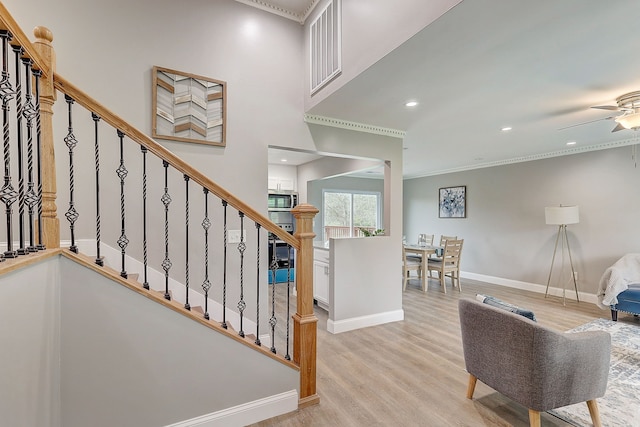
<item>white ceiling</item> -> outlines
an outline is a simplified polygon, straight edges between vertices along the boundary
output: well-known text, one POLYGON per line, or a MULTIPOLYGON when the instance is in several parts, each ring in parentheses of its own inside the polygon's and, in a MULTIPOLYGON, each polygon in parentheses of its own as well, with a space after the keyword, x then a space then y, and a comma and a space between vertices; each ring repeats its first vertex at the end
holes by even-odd
MULTIPOLYGON (((627 130, 611 133, 616 123, 608 118, 617 112, 589 108, 594 105, 615 104, 616 96, 640 89, 640 46, 635 31, 640 22, 640 0, 535 0, 464 0, 458 5, 312 109, 307 113, 406 131, 403 175, 408 178, 638 143, 638 132, 627 130), (410 110, 403 105, 409 99, 416 99, 420 105, 410 110), (501 132, 503 126, 512 126, 511 132, 501 132), (571 141, 577 142, 572 148, 565 144, 571 141)), ((300 7, 313 2, 289 0, 300 7)))

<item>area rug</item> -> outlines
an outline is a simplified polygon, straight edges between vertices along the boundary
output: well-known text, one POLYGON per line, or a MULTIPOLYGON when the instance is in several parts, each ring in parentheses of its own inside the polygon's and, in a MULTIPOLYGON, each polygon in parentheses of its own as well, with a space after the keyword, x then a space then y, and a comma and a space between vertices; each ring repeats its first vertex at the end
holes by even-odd
MULTIPOLYGON (((619 427, 640 426, 640 324, 632 324, 601 319, 597 319, 573 329, 569 332, 602 330, 610 333, 612 341, 611 360, 607 390, 604 397, 597 399, 602 425, 608 427, 619 427)), ((580 403, 556 409, 549 413, 573 425, 583 427, 593 426, 591 420, 586 403, 580 403)))

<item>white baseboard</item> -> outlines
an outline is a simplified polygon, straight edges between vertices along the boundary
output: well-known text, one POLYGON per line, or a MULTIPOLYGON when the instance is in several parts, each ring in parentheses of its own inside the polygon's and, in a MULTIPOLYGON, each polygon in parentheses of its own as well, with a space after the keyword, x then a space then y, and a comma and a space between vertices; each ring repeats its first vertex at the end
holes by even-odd
POLYGON ((329 319, 327 322, 327 330, 331 333, 335 334, 371 326, 398 321, 404 320, 404 310, 398 310, 357 317, 336 321, 329 319))
POLYGON ((223 410, 190 419, 166 426, 167 427, 239 427, 254 423, 290 412, 297 410, 298 406, 298 394, 296 390, 293 390, 223 410))
MULTIPOLYGON (((520 289, 543 294, 546 292, 546 285, 542 285, 533 283, 519 281, 497 277, 467 272, 461 272, 460 274, 462 278, 486 282, 512 288, 520 289)), ((581 302, 587 302, 597 304, 597 295, 578 291, 578 295, 581 302)), ((576 294, 573 285, 568 285, 564 291, 566 300, 576 301, 576 294)), ((549 287, 548 295, 562 298, 563 292, 563 288, 549 287)))

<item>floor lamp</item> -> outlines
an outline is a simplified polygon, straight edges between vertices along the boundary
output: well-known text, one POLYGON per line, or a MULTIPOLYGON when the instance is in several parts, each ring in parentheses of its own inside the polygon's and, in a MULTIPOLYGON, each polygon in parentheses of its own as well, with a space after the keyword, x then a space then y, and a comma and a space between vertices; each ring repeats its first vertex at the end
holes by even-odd
MULTIPOLYGON (((572 278, 576 294, 576 300, 579 302, 576 277, 576 272, 573 265, 572 257, 566 230, 567 225, 579 223, 579 206, 564 206, 560 205, 559 207, 545 207, 545 219, 547 225, 558 225, 558 231, 546 289, 545 294, 545 299, 547 296, 550 282, 559 242, 561 246, 562 268, 564 265, 564 247, 566 246, 569 257, 572 278)), ((563 305, 565 305, 565 297, 566 291, 564 281, 563 283, 563 305)))

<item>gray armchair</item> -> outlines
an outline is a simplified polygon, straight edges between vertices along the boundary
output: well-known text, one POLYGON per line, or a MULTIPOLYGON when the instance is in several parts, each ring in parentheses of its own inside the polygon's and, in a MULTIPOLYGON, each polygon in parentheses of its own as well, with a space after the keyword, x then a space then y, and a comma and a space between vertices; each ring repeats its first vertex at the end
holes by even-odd
POLYGON ((565 333, 550 329, 522 316, 470 299, 460 299, 459 309, 465 365, 470 376, 466 397, 472 399, 477 379, 481 381, 507 397, 529 409, 530 426, 540 426, 540 412, 568 405, 586 401, 594 426, 601 426, 596 400, 605 394, 609 370, 611 339, 608 333, 601 331, 565 333))

